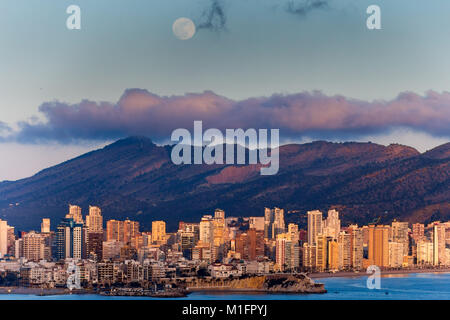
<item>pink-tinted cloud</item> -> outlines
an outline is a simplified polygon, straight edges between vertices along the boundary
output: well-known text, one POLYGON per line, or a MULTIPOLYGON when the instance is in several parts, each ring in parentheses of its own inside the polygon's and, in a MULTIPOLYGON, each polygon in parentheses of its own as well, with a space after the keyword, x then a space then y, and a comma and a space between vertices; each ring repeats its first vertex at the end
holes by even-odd
POLYGON ((52 141, 67 142, 74 142, 82 140, 109 140, 131 135, 147 135, 156 140, 167 141, 175 128, 192 128, 194 120, 202 120, 205 128, 279 128, 282 136, 291 137, 306 135, 319 138, 357 137, 369 134, 385 133, 395 128, 402 127, 428 133, 435 136, 450 136, 450 92, 439 93, 432 91, 423 96, 410 92, 401 93, 395 99, 388 101, 366 101, 353 99, 342 96, 328 96, 317 91, 286 95, 276 94, 269 97, 257 97, 239 101, 235 101, 208 91, 168 97, 159 96, 142 89, 127 89, 117 103, 85 101, 72 105, 59 102, 48 102, 41 105, 39 109, 45 118, 46 122, 24 121, 19 123, 20 130, 9 135, 4 140, 26 142, 52 141))

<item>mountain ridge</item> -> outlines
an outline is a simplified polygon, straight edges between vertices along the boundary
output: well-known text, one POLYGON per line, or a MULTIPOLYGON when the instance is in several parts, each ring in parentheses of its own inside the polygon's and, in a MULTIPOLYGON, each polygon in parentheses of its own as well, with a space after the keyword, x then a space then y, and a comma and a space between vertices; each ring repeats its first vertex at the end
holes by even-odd
POLYGON ((301 211, 299 215, 287 215, 288 220, 305 225, 305 210, 339 208, 344 223, 366 223, 380 216, 384 223, 397 217, 407 220, 412 216, 420 218, 423 222, 432 217, 450 218, 449 198, 450 142, 421 154, 413 148, 396 144, 384 146, 373 143, 348 142, 338 143, 320 141, 303 144, 289 144, 280 146, 280 172, 273 176, 259 176, 259 165, 174 165, 170 159, 171 146, 158 146, 146 137, 128 137, 41 171, 28 178, 0 183, 0 217, 21 228, 37 228, 41 218, 50 217, 54 225, 66 214, 68 202, 82 205, 85 215, 88 204, 99 205, 102 209, 106 220, 127 218, 139 220, 147 230, 154 219, 165 219, 172 230, 176 228, 178 220, 198 221, 200 217, 217 207, 224 209, 229 216, 263 215, 263 206, 279 206, 291 211, 301 211))

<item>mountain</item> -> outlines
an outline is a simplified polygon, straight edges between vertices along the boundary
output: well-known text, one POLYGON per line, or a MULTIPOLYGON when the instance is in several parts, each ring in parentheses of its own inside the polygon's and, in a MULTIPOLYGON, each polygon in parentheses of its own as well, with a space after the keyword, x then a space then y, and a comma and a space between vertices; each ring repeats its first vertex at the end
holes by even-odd
POLYGON ((121 219, 128 218, 140 221, 146 230, 150 228, 152 220, 161 219, 167 221, 170 229, 176 229, 178 221, 198 221, 203 214, 211 214, 215 208, 223 208, 229 216, 241 216, 262 215, 264 206, 286 208, 288 220, 304 225, 306 210, 337 208, 340 212, 343 223, 367 223, 376 219, 389 224, 394 218, 412 221, 446 220, 450 218, 450 142, 422 154, 410 147, 399 145, 384 146, 372 143, 333 143, 321 141, 305 144, 288 144, 280 147, 280 169, 278 174, 273 176, 260 176, 258 165, 174 165, 170 160, 171 146, 158 146, 146 137, 130 137, 42 171, 31 177, 16 181, 7 181, 0 183, 0 218, 6 220, 19 230, 38 229, 41 218, 51 217, 53 227, 66 213, 68 203, 81 205, 85 214, 89 205, 99 205, 102 209, 105 219, 121 219))

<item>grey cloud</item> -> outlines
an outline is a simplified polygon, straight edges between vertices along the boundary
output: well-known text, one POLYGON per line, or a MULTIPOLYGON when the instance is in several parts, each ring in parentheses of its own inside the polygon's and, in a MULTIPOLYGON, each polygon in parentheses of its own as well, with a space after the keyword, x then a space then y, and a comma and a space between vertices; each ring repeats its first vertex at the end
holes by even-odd
POLYGON ((292 0, 287 2, 286 7, 286 12, 296 15, 301 16, 305 16, 309 13, 315 10, 325 9, 329 7, 329 1, 327 0, 292 0))
POLYGON ((371 134, 385 134, 396 128, 409 128, 436 136, 450 137, 450 92, 439 93, 432 91, 423 96, 410 92, 405 92, 388 101, 366 101, 348 98, 343 96, 329 96, 317 91, 286 95, 276 94, 269 97, 257 97, 239 101, 232 100, 209 91, 175 96, 162 97, 141 89, 127 89, 117 103, 97 102, 85 100, 73 105, 57 102, 48 102, 41 105, 39 109, 46 122, 24 121, 18 123, 19 130, 8 134, 4 140, 26 143, 39 143, 53 141, 64 143, 75 143, 83 141, 105 141, 132 135, 145 135, 161 142, 167 142, 172 131, 177 128, 185 128, 192 130, 194 120, 202 120, 205 128, 217 128, 223 130, 227 128, 279 128, 283 138, 292 138, 307 136, 313 138, 335 139, 339 138, 354 139, 371 134))

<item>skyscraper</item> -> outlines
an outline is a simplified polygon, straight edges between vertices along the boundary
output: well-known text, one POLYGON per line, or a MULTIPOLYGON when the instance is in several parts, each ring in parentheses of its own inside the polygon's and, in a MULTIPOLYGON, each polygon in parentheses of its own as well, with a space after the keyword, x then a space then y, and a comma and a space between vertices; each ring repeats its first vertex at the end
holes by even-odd
POLYGON ((325 235, 333 237, 335 239, 337 239, 340 232, 341 224, 341 222, 339 218, 339 212, 333 209, 328 211, 328 215, 326 220, 324 222, 324 228, 323 232, 325 235))
POLYGON ((264 231, 265 229, 265 221, 264 217, 249 217, 249 227, 250 229, 254 229, 260 231, 264 231))
POLYGON ((224 211, 220 209, 216 209, 215 212, 213 223, 213 235, 214 239, 213 241, 215 246, 220 246, 225 242, 226 234, 225 213, 224 211))
POLYGON ((50 219, 48 218, 44 218, 42 219, 41 228, 41 233, 50 233, 50 219))
POLYGON ((287 270, 291 270, 299 267, 300 263, 300 252, 298 243, 292 240, 289 233, 283 233, 278 235, 277 234, 276 245, 276 263, 281 271, 287 270))
POLYGON ((212 244, 213 240, 213 219, 211 215, 206 215, 201 218, 200 225, 200 241, 204 244, 212 244))
POLYGON ((71 218, 77 223, 84 223, 82 216, 81 207, 74 205, 70 205, 69 203, 69 212, 66 216, 66 218, 70 219, 71 218))
POLYGON ((246 232, 242 232, 238 234, 235 240, 236 246, 235 251, 240 254, 240 259, 251 261, 255 260, 259 257, 264 256, 264 233, 260 230, 250 229, 246 232))
POLYGON ((351 237, 351 264, 353 268, 358 270, 363 268, 363 254, 364 250, 363 239, 363 230, 356 225, 351 225, 348 229, 348 231, 351 237))
POLYGON ((329 267, 329 256, 328 252, 329 248, 329 242, 332 241, 332 237, 326 237, 328 236, 322 234, 318 234, 316 238, 316 251, 317 249, 316 256, 316 268, 320 271, 324 271, 328 269, 329 267))
POLYGON ((309 211, 307 212, 308 222, 308 244, 313 245, 317 244, 316 243, 316 238, 318 234, 322 234, 322 212, 318 210, 313 210, 315 211, 309 211))
POLYGON ((409 240, 408 229, 408 222, 401 222, 396 221, 392 222, 392 240, 393 242, 402 243, 403 253, 404 256, 408 255, 409 240))
POLYGON ((8 226, 7 221, 1 220, 0 218, 0 258, 6 255, 7 255, 8 251, 8 226))
POLYGON ((157 243, 163 243, 166 239, 166 223, 163 221, 153 221, 152 224, 152 242, 157 243))
POLYGON ((433 262, 434 265, 442 265, 446 263, 446 227, 443 223, 438 223, 433 226, 433 262))
POLYGON ((273 209, 274 215, 274 220, 272 226, 272 238, 275 239, 277 238, 277 235, 285 232, 284 210, 276 207, 273 209))
POLYGON ((125 244, 130 243, 132 238, 136 236, 139 232, 139 222, 127 220, 123 221, 113 220, 108 220, 106 224, 106 233, 107 241, 115 240, 121 242, 125 244))
POLYGON ((273 220, 274 220, 273 210, 269 208, 265 208, 264 219, 264 237, 267 239, 271 238, 273 220))
POLYGON ((45 253, 45 239, 43 235, 31 231, 24 235, 22 239, 23 253, 23 257, 31 261, 38 261, 44 259, 45 253))
POLYGON ((425 238, 424 233, 425 227, 424 229, 424 224, 418 223, 414 223, 412 229, 412 237, 414 240, 416 244, 425 238))
POLYGON ((108 220, 106 224, 106 235, 107 241, 110 241, 115 240, 120 242, 124 242, 124 238, 123 221, 113 220, 108 220))
POLYGON ((379 267, 385 267, 389 266, 389 228, 386 226, 380 226, 370 225, 369 228, 368 251, 368 261, 370 265, 375 265, 379 267))
MULTIPOLYGON (((345 232, 340 232, 338 237, 339 255, 339 268, 347 269, 351 268, 352 264, 352 235, 345 232)), ((361 259, 362 257, 362 252, 361 254, 361 259)))
POLYGON ((96 206, 89 206, 89 213, 87 217, 86 215, 86 225, 89 233, 103 233, 103 219, 100 208, 96 206))
POLYGON ((82 223, 77 223, 71 218, 64 218, 58 226, 56 235, 57 247, 57 259, 62 259, 71 258, 80 259, 84 258, 85 247, 84 238, 84 227, 82 223))

